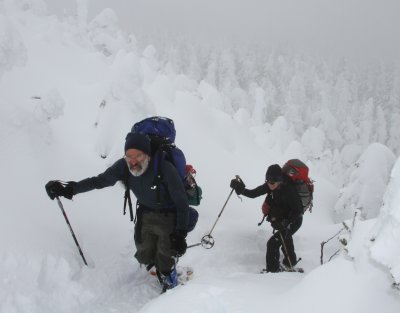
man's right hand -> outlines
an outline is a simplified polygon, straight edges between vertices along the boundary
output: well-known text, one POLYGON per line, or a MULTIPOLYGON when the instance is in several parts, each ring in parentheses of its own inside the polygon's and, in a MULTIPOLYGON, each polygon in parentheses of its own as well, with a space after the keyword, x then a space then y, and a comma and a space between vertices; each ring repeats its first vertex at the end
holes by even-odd
POLYGON ((63 183, 62 182, 55 180, 57 181, 49 181, 45 186, 46 191, 51 200, 53 200, 57 197, 63 196, 64 197, 68 199, 72 199, 73 195, 73 185, 77 183, 73 182, 63 183))
POLYGON ((236 179, 232 179, 230 183, 230 187, 235 190, 235 191, 238 195, 242 194, 243 190, 245 189, 245 185, 243 181, 239 178, 234 178, 236 179))

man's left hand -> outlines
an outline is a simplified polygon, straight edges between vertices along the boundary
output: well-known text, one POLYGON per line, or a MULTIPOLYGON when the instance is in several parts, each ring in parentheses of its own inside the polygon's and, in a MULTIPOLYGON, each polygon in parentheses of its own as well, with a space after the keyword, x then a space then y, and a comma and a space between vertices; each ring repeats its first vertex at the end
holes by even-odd
POLYGON ((185 254, 187 247, 186 239, 185 239, 187 234, 186 232, 177 230, 178 231, 176 231, 170 235, 171 247, 172 249, 176 251, 178 257, 179 257, 185 254))

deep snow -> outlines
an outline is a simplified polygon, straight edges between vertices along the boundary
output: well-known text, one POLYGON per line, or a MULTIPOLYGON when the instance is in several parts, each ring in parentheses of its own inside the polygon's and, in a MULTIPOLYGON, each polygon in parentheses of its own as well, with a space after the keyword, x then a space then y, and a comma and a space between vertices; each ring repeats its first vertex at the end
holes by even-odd
MULTIPOLYGON (((0 183, 1 196, 0 312, 258 312, 262 311, 299 312, 398 312, 400 308, 400 293, 390 285, 400 282, 400 200, 399 159, 385 146, 371 143, 363 153, 352 150, 342 154, 342 164, 339 175, 331 175, 335 164, 334 148, 322 145, 327 135, 312 126, 303 134, 296 134, 285 118, 280 116, 272 125, 257 123, 243 111, 225 113, 219 91, 205 82, 198 84, 184 75, 170 76, 157 69, 157 58, 151 46, 142 52, 111 31, 93 23, 87 28, 72 18, 61 20, 44 14, 37 1, 2 1, 0 8, 0 120, 1 172, 4 176, 0 183), (100 173, 123 154, 123 139, 133 123, 149 115, 165 115, 174 119, 178 131, 177 142, 198 172, 197 179, 203 189, 204 198, 200 207, 200 219, 196 229, 188 237, 189 244, 196 243, 209 231, 229 193, 229 180, 238 173, 249 188, 262 184, 267 166, 272 163, 283 163, 287 158, 299 157, 306 161, 316 185, 313 213, 306 213, 303 226, 295 236, 295 247, 306 273, 257 274, 265 264, 265 243, 273 231, 266 223, 259 227, 262 199, 231 198, 213 233, 216 243, 213 249, 191 248, 178 264, 194 266, 195 276, 189 283, 160 296, 157 282, 134 260, 133 225, 122 213, 123 188, 119 186, 76 196, 73 201, 61 200, 90 266, 84 267, 56 202, 49 201, 43 186, 49 179, 77 180, 100 173), (343 229, 336 203, 368 203, 374 198, 376 214, 373 218, 361 209, 353 221, 354 205, 344 218, 351 231, 343 230, 340 236, 349 242, 345 248, 336 237, 324 246, 324 266, 320 265, 321 243, 343 229), (108 55, 98 46, 100 38, 109 44, 111 39, 121 40, 108 55), (363 179, 371 167, 375 167, 383 161, 382 168, 372 180, 363 179), (323 157, 313 159, 311 155, 321 152, 323 157), (350 181, 340 181, 337 177, 350 177, 350 181), (366 188, 354 188, 356 183, 364 184, 366 188), (338 250, 332 261, 327 260, 338 250)), ((112 13, 102 14, 103 22, 112 13)))

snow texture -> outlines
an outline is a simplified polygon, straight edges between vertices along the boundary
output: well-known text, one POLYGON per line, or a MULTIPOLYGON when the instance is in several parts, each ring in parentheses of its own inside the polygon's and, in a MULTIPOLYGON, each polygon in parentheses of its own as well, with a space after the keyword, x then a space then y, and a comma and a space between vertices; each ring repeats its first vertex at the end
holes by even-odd
POLYGON ((398 115, 399 101, 399 67, 353 70, 344 62, 337 62, 276 51, 264 54, 257 50, 249 51, 227 48, 193 45, 166 38, 177 46, 144 45, 118 28, 116 13, 107 8, 90 21, 87 1, 79 1, 77 15, 60 17, 48 14, 42 0, 2 0, 0 4, 0 90, 1 201, 0 210, 0 313, 133 312, 293 312, 398 313, 400 308, 400 293, 390 285, 400 282, 400 174, 398 115), (162 295, 156 278, 148 274, 134 259, 133 224, 122 214, 123 188, 118 184, 114 187, 78 195, 71 201, 62 198, 62 203, 89 265, 84 266, 58 205, 47 197, 44 187, 47 181, 55 179, 76 181, 100 173, 122 156, 124 139, 134 122, 151 115, 168 116, 174 120, 177 128, 177 145, 184 150, 188 160, 197 170, 197 179, 203 190, 199 221, 195 230, 188 235, 188 244, 195 244, 209 232, 230 192, 229 180, 239 174, 249 188, 263 184, 267 165, 298 157, 309 165, 311 178, 315 181, 314 212, 305 214, 303 226, 294 236, 296 250, 305 273, 258 274, 265 265, 265 248, 273 229, 266 223, 259 227, 262 199, 240 199, 233 194, 214 230, 215 246, 208 251, 199 246, 190 249, 179 261, 180 266, 192 266, 195 272, 192 280, 162 295), (321 256, 321 242, 334 238, 325 244, 321 256))

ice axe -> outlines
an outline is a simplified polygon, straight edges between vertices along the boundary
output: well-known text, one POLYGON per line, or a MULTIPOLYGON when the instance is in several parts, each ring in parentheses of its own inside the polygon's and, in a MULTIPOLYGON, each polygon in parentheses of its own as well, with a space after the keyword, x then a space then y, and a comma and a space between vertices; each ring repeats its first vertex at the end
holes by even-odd
MULTIPOLYGON (((233 193, 234 189, 235 188, 232 188, 217 218, 210 231, 207 235, 203 236, 200 243, 190 245, 186 248, 190 248, 195 247, 200 245, 204 248, 206 249, 210 249, 214 246, 215 242, 215 241, 212 235, 211 235, 226 206, 233 193)), ((239 175, 235 175, 235 179, 241 181, 241 179, 239 175)))

